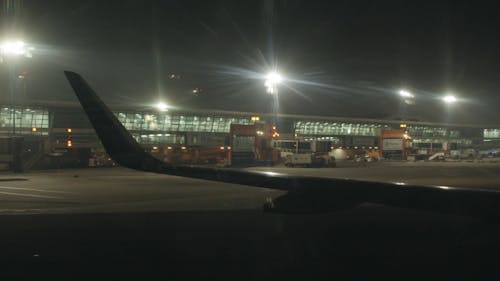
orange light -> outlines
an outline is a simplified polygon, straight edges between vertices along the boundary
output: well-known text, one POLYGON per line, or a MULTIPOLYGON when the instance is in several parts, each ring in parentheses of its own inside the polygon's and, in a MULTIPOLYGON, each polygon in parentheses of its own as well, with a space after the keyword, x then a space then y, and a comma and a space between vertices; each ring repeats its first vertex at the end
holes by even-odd
POLYGON ((169 150, 171 150, 173 148, 170 146, 166 148, 169 150))
POLYGON ((224 146, 220 146, 220 150, 224 150, 225 149, 224 146))
POLYGON ((71 133, 72 131, 72 129, 71 128, 67 128, 66 132, 67 130, 67 133, 71 133))
POLYGON ((34 126, 31 130, 32 132, 36 132, 37 130, 36 126, 35 128, 34 126))
POLYGON ((72 140, 67 140, 67 147, 72 147, 72 140))
POLYGON ((181 147, 182 150, 186 150, 186 147, 184 146, 181 147))

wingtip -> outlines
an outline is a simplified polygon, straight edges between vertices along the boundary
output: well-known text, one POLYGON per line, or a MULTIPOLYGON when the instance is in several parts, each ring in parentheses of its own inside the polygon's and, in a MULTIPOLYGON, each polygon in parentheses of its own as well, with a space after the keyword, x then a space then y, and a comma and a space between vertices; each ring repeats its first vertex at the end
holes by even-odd
POLYGON ((65 69, 64 73, 67 78, 74 77, 82 77, 77 73, 72 71, 66 70, 65 69))

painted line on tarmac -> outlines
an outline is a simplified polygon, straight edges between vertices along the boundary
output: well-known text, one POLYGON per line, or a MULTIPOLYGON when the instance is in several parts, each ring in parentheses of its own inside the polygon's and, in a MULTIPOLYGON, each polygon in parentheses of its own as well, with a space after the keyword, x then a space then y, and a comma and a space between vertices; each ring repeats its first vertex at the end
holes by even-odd
POLYGON ((16 196, 25 197, 30 197, 48 199, 66 199, 62 197, 51 196, 45 195, 32 194, 20 193, 10 192, 0 191, 0 194, 16 196))
POLYGON ((18 190, 34 191, 41 192, 55 193, 68 194, 75 194, 74 192, 60 191, 50 190, 42 189, 28 188, 16 187, 0 186, 0 189, 18 190))
POLYGON ((9 181, 28 181, 28 179, 26 178, 0 178, 0 182, 9 181))

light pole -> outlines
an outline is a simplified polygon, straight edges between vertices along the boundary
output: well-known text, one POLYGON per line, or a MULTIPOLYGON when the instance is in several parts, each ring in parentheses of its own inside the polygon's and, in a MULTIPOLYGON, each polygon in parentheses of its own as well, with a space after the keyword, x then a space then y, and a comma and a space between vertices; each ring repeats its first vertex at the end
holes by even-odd
POLYGON ((23 91, 22 95, 22 99, 24 99, 25 100, 27 96, 27 74, 28 74, 26 70, 23 70, 17 77, 19 78, 22 83, 22 91, 23 91))
POLYGON ((27 45, 21 40, 11 40, 9 41, 5 41, 0 44, 0 63, 5 63, 7 66, 9 74, 9 88, 11 103, 12 132, 12 135, 15 136, 16 132, 16 125, 15 123, 16 117, 14 97, 14 82, 16 78, 15 72, 15 68, 12 62, 9 61, 10 58, 17 57, 21 57, 32 58, 32 52, 31 52, 34 48, 27 45))
POLYGON ((406 121, 407 109, 407 105, 412 104, 413 104, 414 101, 413 100, 415 97, 412 93, 407 90, 403 89, 400 89, 398 93, 402 99, 402 106, 401 111, 403 116, 401 117, 405 120, 402 121, 406 121))
POLYGON ((266 92, 271 95, 273 95, 273 111, 274 119, 273 121, 276 126, 278 122, 279 105, 278 86, 283 80, 283 79, 282 75, 275 71, 272 71, 266 75, 266 79, 264 84, 266 88, 266 92))

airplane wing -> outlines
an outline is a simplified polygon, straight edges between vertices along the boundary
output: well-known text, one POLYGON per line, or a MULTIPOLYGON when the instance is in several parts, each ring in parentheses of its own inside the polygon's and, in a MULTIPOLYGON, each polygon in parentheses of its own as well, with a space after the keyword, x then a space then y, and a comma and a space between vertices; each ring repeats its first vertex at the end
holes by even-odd
POLYGON ((200 179, 253 186, 288 191, 285 195, 277 198, 265 205, 267 211, 286 212, 310 212, 336 210, 353 206, 365 202, 382 204, 390 206, 408 208, 463 215, 469 215, 485 217, 497 217, 500 213, 500 192, 492 190, 429 186, 407 185, 340 179, 298 176, 266 172, 253 172, 234 169, 201 167, 180 165, 174 165, 161 161, 144 151, 111 111, 101 100, 85 80, 77 73, 65 71, 66 76, 104 147, 115 162, 122 166, 137 170, 200 179))

